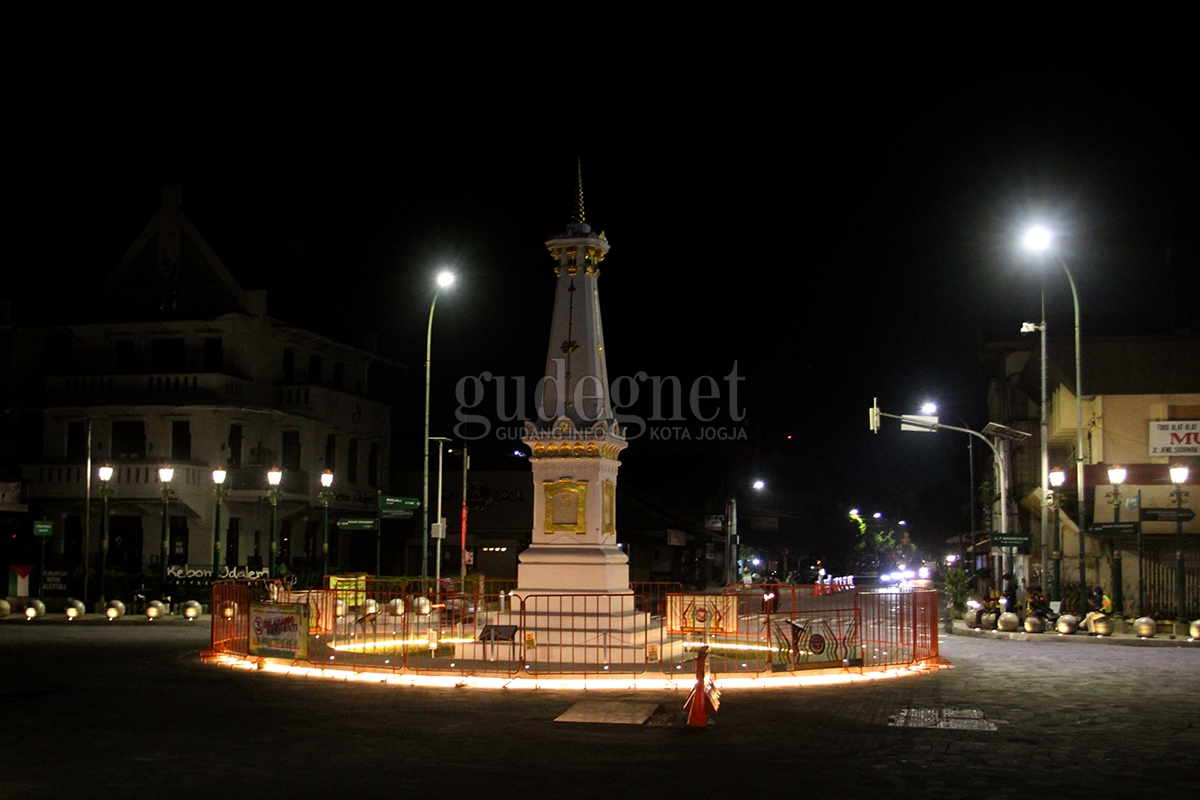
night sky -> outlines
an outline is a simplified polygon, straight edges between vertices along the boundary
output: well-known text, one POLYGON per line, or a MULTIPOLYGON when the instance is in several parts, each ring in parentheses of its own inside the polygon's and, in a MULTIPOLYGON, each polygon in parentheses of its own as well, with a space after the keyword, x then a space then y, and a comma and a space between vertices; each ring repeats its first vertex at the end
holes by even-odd
MULTIPOLYGON (((808 73, 701 72, 585 89, 487 78, 454 97, 398 91, 368 62, 246 69, 255 77, 196 70, 145 77, 136 68, 79 79, 64 108, 22 130, 28 160, 16 187, 24 197, 9 233, 24 242, 6 270, 18 320, 23 294, 96 285, 158 208, 160 183, 182 183, 185 211, 245 288, 266 288, 310 312, 317 301, 327 328, 378 334, 379 354, 411 367, 390 389, 401 412, 393 464, 419 470, 424 330, 436 267, 452 265, 460 279, 439 301, 433 338, 434 435, 451 435, 458 379, 483 372, 537 380, 544 366, 554 285, 553 264, 542 243, 570 220, 577 156, 582 159, 587 220, 612 243, 600 283, 610 377, 636 374, 723 378, 737 361, 747 440, 733 444, 633 442, 623 457, 622 484, 648 497, 684 494, 681 484, 717 499, 761 477, 769 483, 759 505, 820 522, 850 504, 907 518, 916 540, 931 544, 966 528, 966 436, 868 432, 867 409, 875 395, 885 411, 908 414, 929 398, 976 429, 986 423, 986 377, 978 368, 981 341, 1018 336, 1021 321, 1038 318, 1039 275, 1017 246, 1022 228, 1036 218, 1054 226, 1081 289, 1085 334, 1196 331, 1200 238, 1194 69, 1162 62, 1091 69, 1039 62, 1044 81, 1033 91, 1034 71, 943 65, 925 71, 880 63, 871 80, 808 73)), ((1060 271, 1046 282, 1051 336, 1070 336, 1070 293, 1060 271)), ((507 443, 491 438, 473 445, 483 464, 503 464, 507 443)))

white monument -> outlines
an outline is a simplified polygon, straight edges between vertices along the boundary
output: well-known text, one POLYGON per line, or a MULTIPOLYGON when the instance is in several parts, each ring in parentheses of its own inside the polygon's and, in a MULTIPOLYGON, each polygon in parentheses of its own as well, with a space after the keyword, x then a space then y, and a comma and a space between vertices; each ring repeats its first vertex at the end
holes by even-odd
POLYGON ((599 265, 610 248, 604 233, 595 234, 585 220, 580 189, 577 214, 562 233, 545 243, 556 263, 557 284, 546 367, 536 422, 527 422, 523 441, 530 450, 535 503, 531 546, 519 555, 517 595, 579 593, 630 594, 628 557, 617 547, 615 517, 618 457, 627 444, 612 412, 598 293, 599 265))

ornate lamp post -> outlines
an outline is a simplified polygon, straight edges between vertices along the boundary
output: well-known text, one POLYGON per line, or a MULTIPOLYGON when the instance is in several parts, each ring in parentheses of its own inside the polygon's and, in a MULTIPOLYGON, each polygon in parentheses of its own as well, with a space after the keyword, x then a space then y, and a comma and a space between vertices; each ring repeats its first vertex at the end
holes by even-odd
POLYGON ((1053 531, 1053 581, 1051 591, 1051 600, 1061 601, 1061 532, 1060 523, 1061 489, 1065 482, 1066 474, 1061 468, 1056 467, 1048 473, 1049 482, 1053 488, 1051 494, 1052 509, 1054 518, 1053 531))
POLYGON ((161 551, 161 580, 160 595, 165 596, 165 592, 167 580, 167 565, 169 554, 169 502, 171 498, 172 490, 170 484, 173 478, 174 470, 169 466, 165 466, 159 469, 159 476, 160 482, 159 493, 163 503, 161 532, 162 536, 161 551))
POLYGON ((317 494, 323 505, 322 556, 322 585, 324 585, 324 579, 328 575, 329 557, 329 503, 336 498, 331 489, 335 473, 327 469, 321 474, 320 479, 323 490, 317 494))
POLYGON ((273 467, 267 474, 268 481, 270 488, 267 494, 271 507, 271 534, 269 570, 269 574, 272 578, 276 576, 278 551, 278 527, 277 508, 281 492, 278 488, 281 482, 282 473, 278 467, 273 467))
MULTIPOLYGON (((1114 530, 1113 565, 1112 570, 1113 584, 1113 606, 1114 616, 1123 617, 1123 588, 1121 548, 1121 536, 1119 528, 1114 530)), ((1120 505, 1122 498, 1120 492, 1120 486, 1125 480, 1127 476, 1127 470, 1119 465, 1115 465, 1108 470, 1108 476, 1113 488, 1107 495, 1108 501, 1114 508, 1114 523, 1120 523, 1120 505)))
POLYGON ((213 581, 217 579, 221 560, 220 551, 221 507, 228 494, 228 490, 223 487, 228 473, 223 467, 218 467, 211 472, 214 485, 213 497, 215 502, 215 512, 213 542, 213 571, 212 575, 213 581))
POLYGON ((101 482, 99 493, 103 502, 100 577, 99 607, 102 611, 106 604, 106 580, 107 558, 109 543, 109 525, 108 504, 112 491, 109 481, 111 480, 114 470, 109 464, 99 467, 98 475, 101 482))
POLYGON ((428 506, 429 482, 429 455, 430 377, 432 326, 437 297, 441 289, 453 284, 454 274, 445 270, 437 275, 437 286, 431 302, 427 332, 425 370, 425 410, 424 414, 423 461, 422 530, 422 578, 428 578, 428 549, 430 536, 428 506))
POLYGON ((1182 512, 1184 500, 1190 495, 1183 488, 1183 484, 1187 481, 1189 473, 1188 467, 1183 465, 1177 465, 1170 468, 1169 472, 1174 488, 1170 495, 1176 506, 1176 575, 1177 619, 1180 624, 1186 625, 1186 575, 1184 557, 1184 545, 1182 512))

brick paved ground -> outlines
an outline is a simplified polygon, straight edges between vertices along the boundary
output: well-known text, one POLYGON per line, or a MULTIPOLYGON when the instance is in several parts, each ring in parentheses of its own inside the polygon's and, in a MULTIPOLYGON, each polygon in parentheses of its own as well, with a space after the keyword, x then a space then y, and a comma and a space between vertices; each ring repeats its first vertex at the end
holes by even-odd
MULTIPOLYGON (((196 656, 207 640, 206 627, 174 624, 72 625, 0 621, 0 714, 6 739, 0 754, 0 798, 305 797, 497 797, 569 797, 748 796, 905 797, 917 792, 969 798, 1196 796, 1200 791, 1200 647, 1097 647, 1082 641, 1056 644, 943 636, 942 651, 955 666, 928 676, 851 686, 779 690, 727 690, 717 723, 702 732, 672 727, 553 723, 555 716, 596 692, 442 690, 389 687, 274 676, 203 666, 196 656), (979 709, 998 726, 995 731, 890 728, 887 721, 905 707, 979 709)), ((676 711, 685 699, 680 692, 621 693, 602 699, 653 699, 676 711)))

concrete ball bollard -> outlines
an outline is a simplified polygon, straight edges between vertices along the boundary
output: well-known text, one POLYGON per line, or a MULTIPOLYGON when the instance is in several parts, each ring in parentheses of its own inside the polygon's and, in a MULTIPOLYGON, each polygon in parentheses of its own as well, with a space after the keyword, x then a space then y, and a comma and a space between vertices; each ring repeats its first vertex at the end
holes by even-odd
POLYGON ((1078 621, 1076 617, 1069 614, 1063 614, 1057 619, 1056 628, 1058 633, 1066 635, 1074 634, 1078 628, 1078 621))
POLYGON ((183 616, 189 621, 193 621, 199 617, 202 611, 202 606, 197 600, 188 600, 183 605, 183 616))
POLYGON ((150 600, 146 607, 145 612, 148 621, 152 621, 166 614, 166 606, 159 600, 150 600))
POLYGON ((400 598, 394 598, 389 601, 388 602, 386 607, 388 616, 397 617, 403 616, 405 612, 404 601, 400 598))
POLYGON ((1191 622, 1189 628, 1190 637, 1193 639, 1200 639, 1200 618, 1191 622))
POLYGON ((45 605, 40 599, 31 599, 26 603, 25 614, 27 620, 31 620, 35 618, 45 616, 46 610, 45 605))
POLYGON ((1111 636, 1114 630, 1114 623, 1112 618, 1108 616, 1103 616, 1097 618, 1092 621, 1092 632, 1098 636, 1111 636))
POLYGON ((374 614, 378 612, 379 608, 378 603, 375 599, 365 599, 360 609, 362 615, 374 614))
POLYGON ((1134 630, 1137 636, 1144 638, 1149 638, 1154 636, 1157 631, 1157 626, 1156 621, 1151 617, 1145 616, 1137 619, 1134 624, 1134 630))
POLYGON ((1045 630, 1045 621, 1041 618, 1035 615, 1029 615, 1024 622, 1024 629, 1029 633, 1043 633, 1045 630))
POLYGON ((348 608, 347 601, 343 598, 337 598, 335 605, 335 616, 340 618, 346 616, 348 608))
POLYGON ((64 607, 64 612, 68 620, 68 622, 84 615, 85 609, 83 602, 69 597, 64 607))
POLYGON ((11 614, 11 604, 6 599, 0 598, 0 619, 7 617, 11 614))
POLYGON ((410 609, 413 613, 424 616, 430 614, 432 609, 432 604, 428 597, 419 596, 415 596, 410 599, 410 609))
POLYGON ((1017 630, 1020 625, 1020 620, 1017 614, 1012 612, 1003 612, 1000 616, 997 622, 997 629, 1004 632, 1012 632, 1017 630))
POLYGON ((993 613, 989 613, 982 616, 980 620, 980 627, 984 630, 995 630, 997 623, 997 615, 993 613))
POLYGON ((124 603, 117 599, 113 599, 106 604, 105 615, 110 621, 124 615, 126 610, 124 603))

